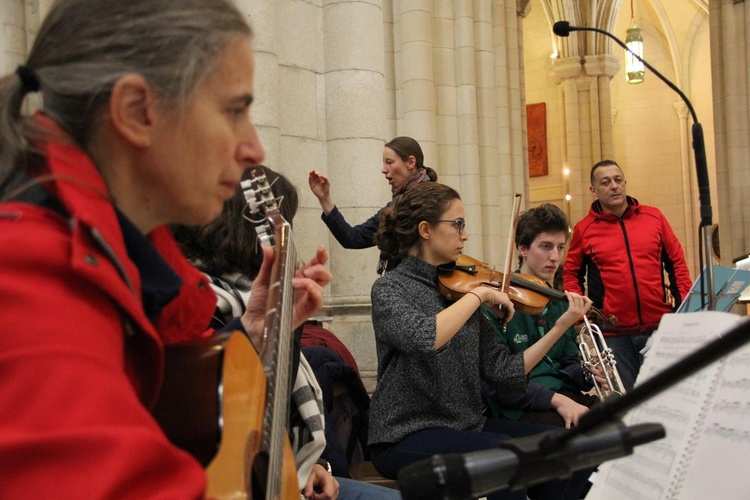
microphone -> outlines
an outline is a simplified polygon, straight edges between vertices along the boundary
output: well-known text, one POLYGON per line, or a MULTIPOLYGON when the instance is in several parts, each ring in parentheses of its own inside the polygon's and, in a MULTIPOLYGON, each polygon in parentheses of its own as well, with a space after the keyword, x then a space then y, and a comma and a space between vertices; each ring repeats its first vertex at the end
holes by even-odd
POLYGON ((574 26, 570 26, 570 23, 567 21, 559 21, 553 24, 553 31, 555 35, 562 37, 568 37, 571 31, 577 31, 580 29, 574 26))
POLYGON ((661 424, 647 423, 630 426, 615 422, 588 433, 578 435, 566 441, 562 447, 548 454, 540 446, 548 437, 568 432, 562 429, 502 442, 499 448, 461 454, 436 455, 404 467, 398 474, 398 485, 404 500, 466 500, 506 488, 516 489, 570 476, 573 472, 594 467, 606 461, 632 454, 633 447, 663 438, 666 432, 661 424))

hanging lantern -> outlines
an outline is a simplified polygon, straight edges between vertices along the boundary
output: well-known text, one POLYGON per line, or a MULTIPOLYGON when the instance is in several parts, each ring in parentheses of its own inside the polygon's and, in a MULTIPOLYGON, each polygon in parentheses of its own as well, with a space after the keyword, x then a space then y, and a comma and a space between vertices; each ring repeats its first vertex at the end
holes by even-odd
POLYGON ((644 65, 642 61, 635 57, 632 53, 636 54, 643 59, 643 40, 640 28, 636 27, 634 20, 631 26, 627 31, 626 44, 630 51, 626 51, 626 76, 628 83, 633 84, 642 83, 644 79, 644 65))
POLYGON ((642 60, 643 56, 643 40, 640 28, 638 28, 635 22, 634 15, 633 0, 631 0, 631 27, 627 30, 626 43, 629 51, 626 51, 626 78, 628 83, 633 84, 642 83, 644 79, 645 70, 643 62, 634 56, 633 53, 637 54, 642 60))

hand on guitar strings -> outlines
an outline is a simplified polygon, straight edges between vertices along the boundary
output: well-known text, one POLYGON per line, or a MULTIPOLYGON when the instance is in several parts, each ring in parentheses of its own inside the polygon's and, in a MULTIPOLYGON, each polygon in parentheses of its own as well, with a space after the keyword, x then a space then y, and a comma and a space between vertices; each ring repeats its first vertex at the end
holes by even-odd
MULTIPOLYGON (((293 312, 294 310, 293 328, 297 327, 322 308, 323 304, 323 289, 332 279, 331 273, 325 266, 328 259, 327 253, 323 247, 319 247, 314 257, 307 263, 302 265, 296 272, 292 282, 294 293, 293 312)), ((270 277, 275 256, 273 247, 262 247, 263 259, 259 272, 252 285, 250 297, 247 304, 247 308, 241 319, 243 325, 251 340, 259 346, 258 340, 262 338, 267 305, 270 277)))

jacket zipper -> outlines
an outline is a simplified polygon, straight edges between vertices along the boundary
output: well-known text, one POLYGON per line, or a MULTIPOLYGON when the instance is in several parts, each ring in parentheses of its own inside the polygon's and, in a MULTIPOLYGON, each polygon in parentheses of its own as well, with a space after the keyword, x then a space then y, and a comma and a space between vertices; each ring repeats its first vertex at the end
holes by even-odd
POLYGON ((622 218, 618 217, 619 222, 622 230, 625 242, 625 246, 630 268, 631 277, 633 284, 635 294, 636 308, 640 324, 644 323, 642 318, 641 305, 638 287, 635 272, 627 231, 622 218))

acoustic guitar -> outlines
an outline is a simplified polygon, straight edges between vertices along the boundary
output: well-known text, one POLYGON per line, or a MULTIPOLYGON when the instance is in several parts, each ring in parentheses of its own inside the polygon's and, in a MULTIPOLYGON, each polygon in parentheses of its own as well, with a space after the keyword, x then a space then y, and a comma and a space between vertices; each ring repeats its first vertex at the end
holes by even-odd
POLYGON ((166 371, 160 397, 153 414, 172 443, 189 452, 205 467, 208 477, 208 496, 215 498, 237 498, 298 500, 300 495, 296 469, 287 430, 291 385, 293 338, 292 328, 293 306, 292 278, 295 272, 296 256, 291 237, 291 225, 281 217, 266 176, 260 168, 253 168, 245 175, 242 186, 260 243, 275 248, 275 257, 270 280, 264 330, 260 345, 254 346, 243 332, 218 335, 205 341, 167 346, 166 351, 166 371))

